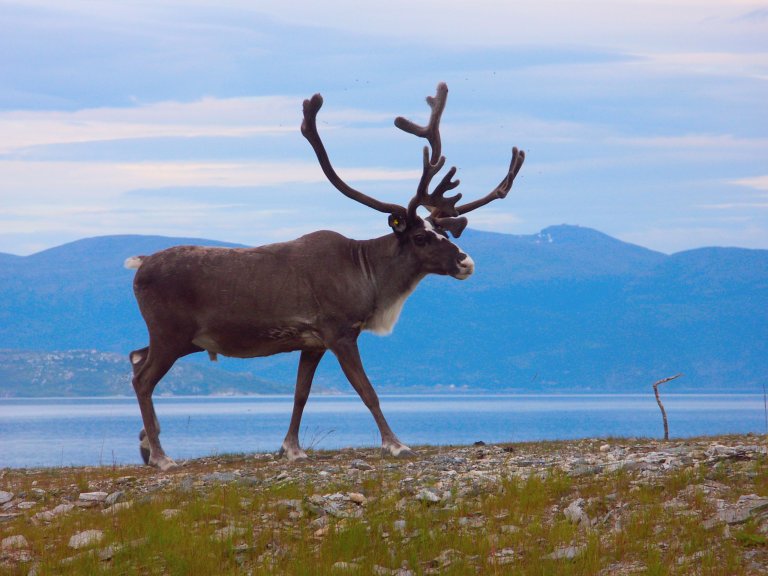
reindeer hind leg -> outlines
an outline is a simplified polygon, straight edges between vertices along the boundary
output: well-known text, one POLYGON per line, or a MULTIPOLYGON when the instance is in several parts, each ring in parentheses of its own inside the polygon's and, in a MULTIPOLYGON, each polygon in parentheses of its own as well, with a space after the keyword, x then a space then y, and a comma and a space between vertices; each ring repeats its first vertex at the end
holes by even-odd
POLYGON ((298 436, 302 414, 308 398, 316 369, 325 352, 324 348, 319 350, 305 350, 301 353, 295 391, 293 411, 288 431, 280 449, 278 455, 284 455, 290 460, 304 459, 308 456, 300 447, 298 436))
POLYGON ((133 369, 133 385, 139 405, 144 426, 139 435, 141 456, 145 464, 157 467, 164 471, 175 467, 176 463, 166 455, 159 441, 160 427, 152 399, 152 394, 158 382, 168 371, 179 357, 200 349, 190 350, 182 354, 175 354, 170 349, 148 347, 131 352, 129 356, 133 369))

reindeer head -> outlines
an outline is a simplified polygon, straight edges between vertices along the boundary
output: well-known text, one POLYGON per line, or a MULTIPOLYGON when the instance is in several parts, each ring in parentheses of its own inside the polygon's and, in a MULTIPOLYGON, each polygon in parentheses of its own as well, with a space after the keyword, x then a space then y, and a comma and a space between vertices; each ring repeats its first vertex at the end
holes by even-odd
POLYGON ((514 147, 508 172, 498 186, 483 198, 461 205, 456 205, 463 195, 459 193, 446 197, 445 193, 459 186, 460 181, 453 179, 457 168, 452 167, 430 193, 429 188, 432 180, 445 165, 445 157, 441 155, 441 143, 439 124, 447 99, 448 89, 446 83, 439 83, 434 97, 429 96, 426 100, 432 111, 427 126, 420 126, 402 117, 395 118, 395 125, 403 131, 426 139, 428 143, 423 150, 423 171, 415 194, 406 208, 400 205, 380 201, 352 188, 339 177, 332 166, 316 127, 316 116, 323 103, 322 95, 317 94, 303 102, 302 133, 312 145, 322 169, 329 181, 341 192, 348 197, 381 212, 389 214, 388 223, 408 254, 419 261, 425 273, 447 274, 459 279, 469 278, 475 268, 472 260, 449 240, 448 233, 458 239, 469 221, 463 215, 498 198, 505 198, 525 159, 525 153, 514 147), (423 220, 417 213, 420 206, 430 212, 423 220))

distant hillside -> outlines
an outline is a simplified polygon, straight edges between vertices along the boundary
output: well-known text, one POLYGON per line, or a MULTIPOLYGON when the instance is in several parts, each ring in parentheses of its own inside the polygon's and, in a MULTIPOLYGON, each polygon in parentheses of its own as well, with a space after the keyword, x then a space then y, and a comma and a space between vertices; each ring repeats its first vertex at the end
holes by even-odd
MULTIPOLYGON (((124 396, 134 396, 129 369, 124 355, 87 350, 80 350, 60 352, 25 352, 0 350, 0 397, 29 397, 124 396)), ((292 393, 292 386, 270 382, 247 373, 237 374, 199 364, 179 363, 165 376, 160 394, 190 395, 261 394, 281 394, 292 393)))
MULTIPOLYGON (((371 379, 380 391, 428 391, 440 389, 609 392, 646 390, 654 380, 682 371, 687 376, 674 384, 674 390, 762 390, 768 367, 768 251, 706 247, 669 256, 620 241, 593 230, 574 226, 553 226, 533 235, 510 235, 467 231, 457 243, 474 258, 477 273, 465 282, 439 277, 427 278, 408 301, 394 335, 384 338, 368 335, 361 337, 362 356, 371 379)), ((26 257, 0 254, 0 349, 38 353, 67 350, 94 350, 124 359, 130 350, 146 345, 146 330, 132 295, 133 271, 122 269, 125 258, 179 244, 229 245, 208 240, 137 236, 112 236, 81 240, 26 257)), ((170 381, 161 383, 157 393, 226 390, 289 390, 294 382, 297 359, 293 354, 253 360, 226 360, 213 365, 200 355, 180 362, 180 370, 196 370, 177 386, 170 381)), ((0 353, 0 395, 19 395, 32 388, 36 367, 45 366, 57 381, 56 369, 42 360, 27 362, 28 370, 12 368, 16 352, 0 353)), ((318 371, 318 387, 351 390, 329 354, 318 371)), ((88 385, 72 393, 98 394, 113 387, 108 362, 91 372, 88 385)), ((128 375, 130 367, 115 360, 115 369, 128 375)))

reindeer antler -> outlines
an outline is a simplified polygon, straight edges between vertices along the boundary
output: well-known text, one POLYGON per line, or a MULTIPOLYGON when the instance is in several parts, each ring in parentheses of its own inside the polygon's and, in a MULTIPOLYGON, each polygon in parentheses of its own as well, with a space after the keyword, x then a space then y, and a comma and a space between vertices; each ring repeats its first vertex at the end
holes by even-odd
POLYGON ((506 197, 512 186, 514 180, 523 165, 525 158, 525 152, 513 146, 512 153, 512 157, 508 171, 503 180, 489 194, 482 198, 465 204, 456 208, 457 214, 465 214, 490 202, 496 199, 502 199, 506 197))
POLYGON ((304 118, 301 127, 301 132, 313 147, 321 167, 328 180, 341 192, 346 196, 373 209, 396 216, 405 216, 407 210, 402 206, 396 204, 383 202, 369 196, 351 187, 340 178, 332 166, 327 153, 317 130, 316 119, 317 114, 323 103, 323 97, 319 94, 315 94, 309 99, 303 101, 303 114, 304 118))
POLYGON ((438 174, 445 164, 445 157, 441 155, 441 141, 439 125, 447 100, 448 89, 446 83, 438 83, 435 96, 428 96, 426 100, 431 109, 430 119, 426 126, 421 126, 402 117, 395 118, 395 125, 403 131, 427 139, 428 145, 423 148, 423 171, 415 194, 406 208, 397 204, 382 202, 351 187, 340 178, 332 166, 316 127, 316 116, 323 103, 322 95, 316 94, 303 102, 303 118, 301 129, 302 133, 312 146, 324 173, 330 182, 346 196, 378 211, 390 214, 389 224, 399 233, 418 222, 417 210, 420 205, 431 211, 428 219, 436 226, 450 232, 455 237, 459 237, 467 224, 467 219, 461 216, 496 199, 505 198, 525 160, 525 152, 514 147, 508 172, 498 186, 484 197, 459 206, 455 205, 463 196, 459 193, 446 198, 445 193, 459 186, 460 181, 454 179, 456 168, 452 167, 430 194, 429 187, 433 178, 438 174))
POLYGON ((455 206, 461 197, 460 193, 450 197, 445 196, 446 192, 459 186, 460 180, 452 180, 457 168, 452 167, 430 194, 429 186, 433 178, 443 168, 445 161, 445 157, 441 155, 441 139, 439 129, 440 120, 447 101, 448 89, 446 83, 439 83, 434 97, 430 96, 425 99, 431 109, 429 123, 424 127, 402 117, 395 118, 395 125, 402 130, 411 134, 427 139, 429 146, 425 146, 423 152, 423 172, 415 195, 408 204, 407 217, 410 224, 416 220, 416 211, 419 206, 423 206, 430 210, 434 215, 439 213, 445 224, 449 225, 448 229, 461 230, 445 219, 459 215, 455 206))

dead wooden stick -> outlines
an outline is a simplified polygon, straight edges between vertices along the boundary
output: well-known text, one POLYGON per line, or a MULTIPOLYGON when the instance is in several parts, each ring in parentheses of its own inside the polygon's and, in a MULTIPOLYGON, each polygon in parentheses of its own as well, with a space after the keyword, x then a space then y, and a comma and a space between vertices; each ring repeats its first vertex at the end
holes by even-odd
POLYGON ((669 381, 676 379, 684 374, 678 373, 676 375, 662 379, 654 383, 653 386, 656 399, 661 411, 663 419, 664 433, 664 439, 666 442, 669 438, 669 433, 667 417, 666 412, 662 403, 659 395, 658 386, 669 381))

